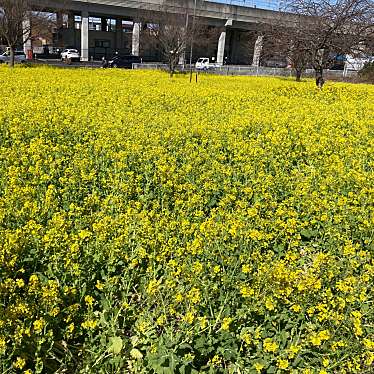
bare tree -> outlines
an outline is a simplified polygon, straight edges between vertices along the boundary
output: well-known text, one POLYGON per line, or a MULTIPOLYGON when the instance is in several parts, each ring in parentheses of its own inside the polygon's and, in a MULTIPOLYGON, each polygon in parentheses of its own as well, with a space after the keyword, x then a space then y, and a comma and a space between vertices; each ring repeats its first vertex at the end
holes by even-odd
POLYGON ((369 42, 373 36, 374 28, 374 2, 369 0, 286 0, 285 10, 294 15, 295 19, 293 28, 286 28, 289 31, 287 49, 295 52, 303 62, 309 63, 314 68, 315 72, 316 83, 318 87, 322 88, 324 81, 324 69, 329 68, 334 62, 336 55, 356 55, 364 52, 369 42))
MULTIPOLYGON (((23 45, 34 36, 44 36, 52 33, 52 31, 57 25, 57 21, 53 13, 43 10, 48 10, 49 8, 43 6, 44 2, 39 0, 39 8, 32 8, 32 0, 0 0, 0 39, 4 40, 8 46, 10 54, 9 65, 10 67, 14 67, 15 57, 14 51, 17 46, 23 45)), ((59 11, 62 12, 65 8, 67 9, 68 0, 61 0, 59 4, 59 11)))
POLYGON ((202 23, 199 18, 194 16, 194 11, 189 6, 190 2, 187 0, 178 1, 178 9, 174 6, 172 1, 164 0, 157 12, 151 12, 141 17, 142 23, 147 25, 142 32, 142 43, 156 49, 167 63, 169 68, 170 75, 173 75, 178 64, 183 63, 186 59, 186 54, 192 43, 196 46, 202 47, 208 45, 212 38, 216 38, 218 31, 207 26, 202 23))
POLYGON ((43 37, 47 39, 51 37, 52 34, 57 27, 63 27, 59 25, 57 19, 53 13, 40 11, 36 12, 32 12, 30 17, 31 25, 30 38, 33 39, 37 37, 43 37))
POLYGON ((289 15, 285 15, 281 13, 273 24, 267 26, 266 30, 264 33, 266 37, 265 41, 266 47, 264 50, 262 58, 276 59, 280 61, 286 60, 288 64, 292 67, 295 73, 296 81, 301 81, 301 77, 303 73, 310 64, 309 39, 309 35, 306 31, 304 25, 304 17, 296 15, 292 17, 292 23, 289 19, 289 15))
POLYGON ((174 73, 177 65, 185 52, 189 36, 189 30, 183 26, 183 19, 182 15, 174 14, 171 15, 163 12, 157 15, 156 20, 154 17, 153 22, 147 24, 144 37, 148 40, 149 44, 154 46, 162 55, 168 64, 171 77, 174 73))
POLYGON ((20 44, 24 44, 30 37, 31 29, 31 22, 29 21, 29 17, 31 10, 31 5, 29 0, 0 0, 0 38, 5 40, 10 50, 10 57, 9 66, 13 68, 15 59, 14 54, 16 46, 20 44))

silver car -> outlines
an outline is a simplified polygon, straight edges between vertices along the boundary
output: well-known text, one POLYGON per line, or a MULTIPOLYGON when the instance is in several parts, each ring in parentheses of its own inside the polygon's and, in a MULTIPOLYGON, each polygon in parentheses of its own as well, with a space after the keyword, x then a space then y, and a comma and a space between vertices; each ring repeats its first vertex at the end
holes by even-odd
MULTIPOLYGON (((15 62, 18 63, 22 63, 26 62, 26 56, 24 52, 22 51, 15 51, 14 55, 15 57, 15 62)), ((10 53, 11 52, 7 51, 0 55, 0 64, 3 63, 8 63, 10 60, 10 53)))

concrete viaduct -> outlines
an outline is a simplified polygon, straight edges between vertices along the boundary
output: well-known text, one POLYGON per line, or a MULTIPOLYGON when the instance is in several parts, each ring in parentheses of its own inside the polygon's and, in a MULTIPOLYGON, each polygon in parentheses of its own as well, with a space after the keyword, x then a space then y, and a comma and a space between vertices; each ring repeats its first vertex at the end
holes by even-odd
MULTIPOLYGON (((142 26, 139 20, 146 14, 156 14, 166 2, 162 0, 143 0, 139 1, 131 0, 34 0, 35 9, 42 7, 56 13, 59 35, 59 39, 55 43, 62 47, 78 48, 81 52, 81 60, 86 61, 101 54, 116 50, 143 56, 147 52, 141 51, 141 30, 142 26)), ((196 5, 196 16, 206 25, 219 28, 218 40, 207 49, 195 52, 195 57, 215 57, 218 64, 223 64, 226 58, 230 63, 258 65, 262 46, 263 37, 255 34, 262 25, 273 22, 279 13, 274 11, 235 5, 229 5, 211 1, 197 0, 196 5), (252 32, 251 41, 247 37, 252 32)), ((191 17, 194 6, 194 0, 185 0, 166 1, 168 13, 186 14, 186 8, 191 17)), ((31 45, 26 43, 25 49, 30 49, 31 45)))

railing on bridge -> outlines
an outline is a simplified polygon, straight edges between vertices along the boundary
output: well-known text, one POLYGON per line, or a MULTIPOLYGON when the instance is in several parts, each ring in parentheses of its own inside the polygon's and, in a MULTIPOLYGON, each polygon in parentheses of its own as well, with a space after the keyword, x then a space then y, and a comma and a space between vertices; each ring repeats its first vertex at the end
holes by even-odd
POLYGON ((222 3, 230 5, 237 5, 255 8, 273 10, 279 10, 282 5, 282 0, 205 0, 207 1, 222 3))

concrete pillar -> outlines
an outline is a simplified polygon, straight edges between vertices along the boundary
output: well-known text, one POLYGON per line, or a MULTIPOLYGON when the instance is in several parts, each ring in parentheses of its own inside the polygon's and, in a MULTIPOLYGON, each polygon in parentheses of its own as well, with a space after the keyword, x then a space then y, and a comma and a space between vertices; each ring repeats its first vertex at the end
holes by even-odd
POLYGON ((217 54, 217 64, 222 65, 223 65, 224 61, 224 57, 226 40, 226 31, 222 31, 219 38, 217 54))
POLYGON ((264 36, 263 35, 259 35, 256 40, 254 48, 254 51, 252 65, 258 67, 260 62, 261 53, 262 53, 263 44, 263 40, 264 36))
POLYGON ((123 38, 122 19, 116 19, 116 23, 115 34, 116 32, 115 39, 115 48, 117 51, 123 49, 123 38))
POLYGON ((89 15, 87 11, 82 11, 81 19, 82 23, 81 28, 81 61, 89 61, 89 15))
POLYGON ((29 53, 30 49, 32 52, 31 28, 31 21, 28 17, 28 19, 25 19, 22 24, 23 30, 23 38, 24 48, 24 52, 27 58, 29 57, 29 53))
POLYGON ((132 41, 132 55, 137 56, 139 56, 140 48, 140 37, 141 23, 137 22, 134 22, 133 26, 132 41))
POLYGON ((232 19, 228 19, 225 24, 225 28, 224 31, 221 32, 219 39, 217 51, 217 64, 219 65, 223 65, 224 63, 225 54, 226 36, 226 31, 228 26, 232 26, 233 21, 232 19))

